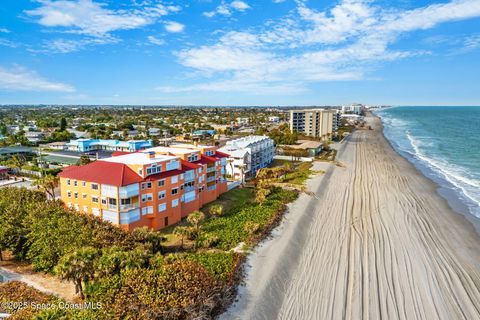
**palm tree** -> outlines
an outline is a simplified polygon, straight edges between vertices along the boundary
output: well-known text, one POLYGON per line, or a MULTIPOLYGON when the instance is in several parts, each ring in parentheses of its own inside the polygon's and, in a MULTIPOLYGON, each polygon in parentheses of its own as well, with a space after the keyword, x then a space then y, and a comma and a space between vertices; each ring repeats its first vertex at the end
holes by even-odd
POLYGON ((247 221, 244 226, 244 229, 250 236, 254 234, 259 230, 260 226, 259 224, 252 221, 247 221))
POLYGON ((203 212, 199 211, 194 211, 187 217, 187 221, 192 225, 194 226, 197 232, 198 235, 200 227, 200 222, 204 220, 205 218, 205 216, 203 212))
POLYGON ((183 250, 184 246, 184 239, 189 233, 189 227, 182 226, 178 226, 173 230, 173 234, 179 236, 181 239, 181 247, 183 250))
POLYGON ((209 211, 210 215, 214 216, 215 217, 221 216, 223 212, 224 207, 220 204, 214 204, 210 206, 209 211))
POLYGON ((88 283, 88 281, 94 278, 95 270, 95 262, 98 257, 98 250, 92 247, 84 247, 70 254, 68 254, 62 257, 55 268, 56 274, 62 279, 72 281, 75 285, 75 292, 79 295, 82 300, 85 298, 83 291, 82 283, 88 283))
POLYGON ((233 164, 234 160, 232 159, 228 159, 227 162, 229 163, 231 171, 231 177, 233 181, 234 179, 234 175, 233 164))
POLYGON ((59 182, 59 178, 55 176, 51 175, 46 175, 42 177, 39 177, 32 183, 45 193, 47 194, 47 197, 52 198, 50 199, 55 200, 55 190, 58 186, 59 182))
POLYGON ((242 164, 238 166, 240 167, 239 168, 241 173, 241 185, 243 188, 245 181, 245 169, 247 168, 247 164, 242 164))

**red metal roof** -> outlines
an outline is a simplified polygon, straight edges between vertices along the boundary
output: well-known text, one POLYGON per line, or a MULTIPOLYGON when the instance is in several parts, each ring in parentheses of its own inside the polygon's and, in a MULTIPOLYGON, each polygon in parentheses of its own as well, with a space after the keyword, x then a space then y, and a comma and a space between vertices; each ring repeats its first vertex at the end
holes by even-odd
POLYGON ((183 160, 181 160, 182 168, 183 171, 188 171, 193 169, 197 169, 201 167, 200 165, 183 160))
POLYGON ((201 154, 201 156, 200 160, 196 161, 195 164, 206 164, 215 163, 217 159, 201 154))
POLYGON ((231 155, 218 151, 217 150, 214 156, 216 158, 227 158, 231 155))
POLYGON ((64 169, 59 175, 59 177, 77 180, 97 183, 111 185, 120 187, 144 181, 142 177, 138 175, 131 169, 127 165, 119 163, 109 162, 99 160, 83 166, 71 166, 64 169))

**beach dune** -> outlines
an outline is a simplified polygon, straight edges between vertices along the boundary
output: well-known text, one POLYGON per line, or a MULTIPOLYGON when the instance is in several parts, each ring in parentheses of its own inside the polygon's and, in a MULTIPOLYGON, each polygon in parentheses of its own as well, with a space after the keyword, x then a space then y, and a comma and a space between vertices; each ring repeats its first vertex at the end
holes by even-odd
POLYGON ((323 178, 314 178, 308 186, 314 195, 303 195, 291 206, 284 223, 273 239, 261 245, 250 258, 245 287, 240 288, 239 299, 222 318, 229 319, 472 319, 480 319, 480 240, 473 227, 463 216, 452 211, 445 200, 436 193, 436 185, 424 177, 406 160, 398 155, 383 137, 380 119, 368 115, 367 120, 374 130, 358 130, 348 138, 339 151, 338 159, 345 167, 330 167, 323 178))

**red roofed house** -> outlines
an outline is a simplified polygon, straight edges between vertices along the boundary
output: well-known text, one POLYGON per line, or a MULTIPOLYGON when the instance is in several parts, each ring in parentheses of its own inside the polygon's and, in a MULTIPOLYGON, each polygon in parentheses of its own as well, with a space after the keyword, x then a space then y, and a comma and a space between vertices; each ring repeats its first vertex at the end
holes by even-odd
POLYGON ((184 217, 208 203, 215 200, 221 194, 227 191, 227 184, 224 178, 227 154, 216 151, 216 147, 193 145, 179 145, 170 147, 156 147, 133 153, 120 153, 113 157, 96 161, 87 165, 66 167, 60 174, 61 198, 66 205, 79 211, 96 216, 128 230, 144 226, 157 230, 180 221, 184 217))

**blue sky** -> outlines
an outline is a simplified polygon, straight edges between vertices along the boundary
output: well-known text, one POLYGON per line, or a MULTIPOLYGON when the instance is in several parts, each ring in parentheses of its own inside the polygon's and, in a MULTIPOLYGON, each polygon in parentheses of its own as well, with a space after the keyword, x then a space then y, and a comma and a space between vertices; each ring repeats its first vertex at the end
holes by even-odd
POLYGON ((205 0, 175 1, 143 0, 2 0, 0 7, 0 104, 17 103, 191 105, 318 105, 360 102, 369 104, 480 105, 479 75, 480 71, 480 0, 429 1, 421 0, 358 0, 324 1, 288 0, 239 1, 205 0))

